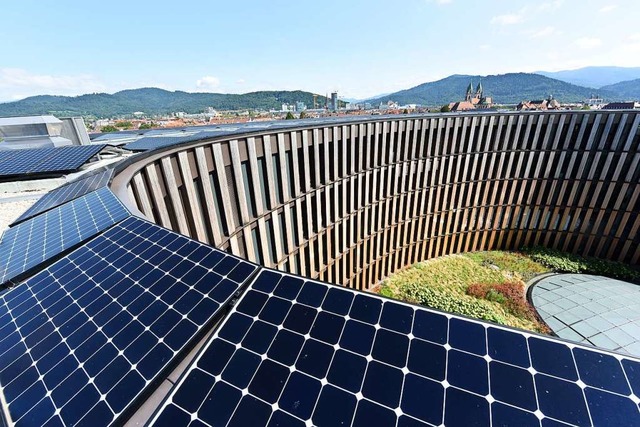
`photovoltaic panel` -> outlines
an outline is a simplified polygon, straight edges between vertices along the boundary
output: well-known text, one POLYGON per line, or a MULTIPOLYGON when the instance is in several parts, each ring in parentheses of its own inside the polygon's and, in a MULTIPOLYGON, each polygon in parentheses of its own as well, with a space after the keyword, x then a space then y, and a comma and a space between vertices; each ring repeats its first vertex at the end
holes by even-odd
POLYGON ((219 136, 225 133, 220 132, 212 132, 200 132, 190 135, 184 136, 148 137, 144 137, 125 145, 124 148, 134 151, 145 151, 174 145, 204 139, 210 137, 219 136))
POLYGON ((0 157, 0 177, 7 177, 20 175, 37 174, 72 171, 77 169, 107 146, 105 145, 84 145, 82 146, 69 146, 49 148, 29 149, 24 149, 1 152, 0 157))
POLYGON ((49 192, 36 201, 32 206, 12 223, 16 224, 55 207, 84 195, 107 185, 113 173, 113 169, 110 168, 99 172, 85 175, 74 181, 59 187, 49 192))
POLYGON ((91 158, 97 154, 107 146, 103 144, 96 144, 94 145, 68 146, 55 148, 53 155, 44 161, 34 166, 33 170, 29 171, 41 173, 53 171, 58 171, 75 170, 79 168, 91 158))
POLYGON ((181 143, 187 140, 185 136, 160 136, 156 137, 144 137, 137 140, 129 143, 124 146, 124 148, 134 151, 144 151, 168 146, 181 143))
POLYGON ((130 214, 121 202, 108 188, 104 187, 60 206, 7 229, 0 239, 0 284, 3 284, 88 239, 125 218, 130 214))
POLYGON ((103 426, 122 423, 122 415, 135 411, 136 399, 147 392, 150 385, 178 363, 194 339, 209 328, 211 321, 255 271, 256 266, 135 217, 130 217, 68 255, 21 285, 0 296, 0 390, 8 411, 7 418, 18 426, 69 425, 103 426))
POLYGON ((216 426, 417 426, 492 426, 639 425, 640 361, 545 337, 439 312, 351 290, 265 270, 254 281, 187 370, 152 420, 155 426, 209 425, 216 426))

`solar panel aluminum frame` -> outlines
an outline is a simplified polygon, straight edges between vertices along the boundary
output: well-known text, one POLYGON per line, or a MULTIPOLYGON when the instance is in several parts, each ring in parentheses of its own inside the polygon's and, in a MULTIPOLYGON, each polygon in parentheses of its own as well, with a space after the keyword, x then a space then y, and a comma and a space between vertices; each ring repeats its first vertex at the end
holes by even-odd
POLYGON ((16 150, 14 155, 2 162, 2 165, 13 162, 17 156, 24 156, 26 151, 37 151, 42 150, 47 152, 44 157, 36 162, 29 163, 21 169, 5 171, 0 166, 0 181, 8 181, 13 180, 17 177, 24 179, 39 179, 49 176, 59 176, 74 171, 78 169, 93 157, 99 154, 99 152, 106 148, 108 144, 96 144, 94 145, 57 147, 51 148, 16 150), (60 161, 58 157, 64 150, 71 151, 88 151, 82 156, 72 164, 65 168, 61 167, 52 168, 46 163, 60 161), (45 165, 42 170, 36 168, 40 165, 45 165))
MULTIPOLYGON (((39 215, 49 215, 56 209, 62 210, 68 206, 78 202, 81 198, 85 197, 88 199, 92 196, 100 198, 100 192, 111 197, 116 203, 117 208, 121 210, 112 223, 105 228, 97 229, 95 233, 83 239, 82 238, 74 244, 67 247, 62 247, 61 251, 43 259, 32 266, 24 269, 20 273, 11 275, 6 278, 7 269, 1 269, 0 277, 4 278, 0 284, 0 289, 17 285, 32 275, 40 269, 43 264, 52 264, 96 236, 109 229, 126 218, 131 215, 126 206, 106 187, 103 187, 65 203, 33 217, 17 225, 11 227, 4 231, 0 236, 0 243, 10 243, 5 240, 7 233, 11 233, 15 231, 15 237, 20 232, 19 227, 26 227, 28 221, 34 221, 34 223, 42 217, 39 215)), ((23 265, 27 264, 29 259, 27 250, 22 253, 26 261, 23 265)), ((111 216, 112 212, 107 210, 103 211, 95 211, 98 213, 106 213, 111 216)), ((15 259, 11 255, 11 261, 8 266, 16 263, 15 259)), ((80 230, 77 229, 80 238, 82 236, 80 230)), ((62 236, 62 226, 59 230, 62 236)), ((45 230, 51 234, 51 230, 45 230)))
MULTIPOLYGON (((156 392, 157 387, 183 362, 185 358, 193 349, 212 329, 225 315, 229 308, 230 303, 240 294, 242 289, 252 282, 254 277, 260 270, 259 266, 235 256, 224 253, 217 248, 208 247, 212 253, 217 252, 223 255, 215 265, 218 266, 224 259, 234 259, 239 262, 232 267, 231 271, 241 264, 252 267, 252 271, 238 284, 238 288, 228 296, 212 314, 210 318, 195 332, 175 354, 172 358, 148 383, 113 421, 117 424, 122 423, 131 417, 152 394, 156 392)), ((203 247, 207 246, 172 231, 135 217, 131 217, 122 221, 122 223, 128 222, 134 226, 145 223, 152 228, 159 230, 167 236, 175 236, 174 241, 180 239, 184 241, 182 247, 191 242, 203 247)), ((8 413, 10 406, 4 401, 0 413, 4 419, 4 423, 8 425, 8 413)), ((101 238, 100 234, 84 244, 89 246, 92 241, 101 238)), ((122 230, 129 230, 123 225, 122 230)), ((237 283, 236 278, 229 278, 237 283)), ((115 223, 114 227, 119 226, 115 223)))
MULTIPOLYGON (((380 300, 383 305, 388 302, 411 308, 414 310, 414 316, 418 309, 424 310, 427 312, 431 312, 437 315, 446 317, 447 321, 447 334, 451 327, 449 322, 453 319, 457 319, 475 325, 482 326, 485 331, 485 339, 488 339, 488 332, 490 328, 499 331, 503 331, 517 334, 523 337, 527 343, 527 357, 530 357, 529 340, 533 338, 545 342, 552 344, 557 343, 566 347, 571 353, 573 355, 574 349, 583 350, 590 353, 596 354, 600 354, 617 359, 622 366, 622 360, 626 359, 634 363, 640 363, 640 359, 633 356, 618 354, 611 351, 598 348, 594 348, 567 340, 555 337, 551 337, 528 331, 521 330, 511 327, 492 323, 472 318, 462 315, 454 314, 419 305, 396 300, 375 294, 373 297, 380 300)), ((272 270, 264 268, 260 271, 260 275, 256 276, 253 281, 239 298, 236 305, 234 305, 227 318, 220 322, 194 358, 193 359, 188 367, 186 368, 160 405, 156 409, 149 419, 148 426, 155 426, 158 422, 163 412, 172 402, 173 397, 180 391, 180 387, 185 383, 185 381, 198 365, 198 363, 209 349, 213 342, 220 338, 218 334, 226 324, 226 323, 234 313, 239 313, 246 317, 251 317, 251 315, 238 312, 237 310, 238 306, 242 304, 244 298, 248 293, 254 289, 255 283, 259 280, 260 276, 266 272, 276 274, 281 276, 281 279, 285 277, 290 277, 304 281, 299 292, 300 293, 303 286, 308 283, 314 283, 319 284, 328 288, 325 297, 332 288, 346 290, 354 295, 352 302, 359 295, 365 295, 372 296, 371 294, 351 289, 345 288, 340 286, 322 282, 272 270)), ((630 380, 627 381, 631 384, 631 392, 638 394, 640 390, 640 382, 639 384, 636 377, 635 383, 630 380), (634 384, 638 385, 637 390, 634 386, 634 384)), ((267 298, 262 307, 266 306, 274 294, 274 289, 270 292, 262 289, 259 292, 267 294, 267 298)), ((245 329, 243 337, 246 337, 256 323, 258 314, 255 314, 253 322, 245 329)), ((587 405, 588 417, 592 419, 591 413, 592 409, 590 404, 585 396, 584 398, 587 405)), ((252 375, 256 373, 264 360, 271 360, 268 356, 261 359, 258 364, 252 375)), ((443 403, 441 423, 446 424, 446 418, 445 407, 443 403)), ((512 362, 505 362, 501 359, 492 358, 491 361, 496 362, 500 365, 512 362)), ((286 300, 295 304, 297 297, 292 300, 285 297, 281 297, 286 300)), ((356 410, 355 408, 351 419, 352 423, 355 422, 356 410)), ((596 387, 590 384, 586 385, 582 382, 581 388, 592 387, 596 387)), ((278 327, 278 333, 286 319, 287 314, 278 327)), ((283 391, 282 389, 279 395, 281 399, 287 386, 283 386, 283 391)), ((375 340, 373 340, 371 344, 371 352, 374 352, 375 340)), ((486 354, 489 355, 492 349, 487 345, 486 350, 486 354)), ((489 410, 492 415, 493 413, 493 404, 489 404, 489 410)), ((546 372, 534 371, 536 375, 543 374, 545 377, 546 372)), ((248 389, 251 385, 253 379, 252 377, 245 388, 248 389)), ((543 416, 552 422, 554 418, 547 415, 543 416)), ((577 360, 575 360, 576 366, 574 367, 579 373, 580 369, 577 365, 577 360)), ((228 421, 229 423, 233 419, 234 415, 229 415, 228 421)), ((309 331, 305 337, 305 343, 309 341, 308 335, 309 331)), ((243 400, 241 397, 238 403, 238 407, 242 404, 243 400)), ((307 420, 307 423, 312 420, 311 414, 307 420)), ((364 387, 365 376, 360 387, 364 387)), ((456 385, 453 389, 459 390, 460 386, 456 385)), ((398 407, 402 403, 404 403, 403 398, 401 398, 398 407)), ((367 365, 371 365, 371 360, 368 359, 367 365)), ((532 359, 528 359, 530 364, 534 363, 532 359)), ((382 307, 380 310, 379 316, 382 316, 382 307)), ((456 350, 450 347, 446 351, 456 350)), ((347 319, 347 321, 355 319, 351 317, 347 319)), ((447 346, 450 338, 446 338, 447 346)), ((377 322, 381 322, 382 317, 380 317, 377 322)), ((489 372, 489 382, 492 375, 489 372)), ((638 404, 635 404, 636 410, 638 410, 638 404)), ((263 356, 266 356, 267 351, 266 349, 263 356)), ((325 373, 325 377, 329 375, 329 372, 325 373)), ((490 364, 487 361, 487 367, 489 368, 490 364)), ((331 363, 327 369, 329 370, 332 365, 331 363)), ((534 385, 534 390, 537 390, 537 386, 534 385)), ((316 405, 318 405, 319 400, 316 400, 316 405)), ((210 393, 212 389, 210 389, 206 396, 210 393)), ((536 405, 539 404, 536 397, 536 405)), ((640 413, 637 420, 640 421, 640 413)), ((508 406, 513 404, 507 402, 508 406)), ((273 420, 272 416, 269 426, 273 420)), ((298 418, 298 420, 305 420, 302 418, 298 418)), ((411 336, 411 339, 418 338, 411 336)), ((239 347, 236 344, 236 351, 239 347)), ((238 410, 234 409, 234 414, 238 410)), ((230 357, 227 361, 231 360, 231 355, 230 357)), ((542 418, 538 417, 540 422, 542 418)), ((218 383, 217 379, 214 384, 218 383)), ((240 338, 241 342, 244 338, 240 338)), ((224 371, 222 367, 220 371, 224 371)), ((628 375, 626 371, 624 375, 628 375)), ((244 397, 244 393, 243 391, 242 397, 244 397)), ((249 394, 255 398, 250 392, 249 394)), ((277 403, 280 399, 276 399, 277 403)), ((279 408, 280 412, 283 408, 279 408)), ((159 424, 165 425, 163 422, 159 424)), ((233 344, 226 343, 232 346, 233 344)), ((406 357, 409 357, 408 352, 406 357)), ((544 415, 541 412, 540 416, 544 415)), ((233 385, 234 388, 238 386, 233 385)), ((321 398, 319 394, 318 399, 321 398)), ((598 424, 596 421, 594 425, 598 424)), ((314 413, 315 409, 311 412, 314 413)), ((575 359, 575 356, 571 357, 575 359)), ((289 377, 291 379, 291 373, 289 377)), ((370 399, 368 396, 366 399, 370 399)), ((493 391, 492 387, 490 390, 493 391)), ((303 344, 303 349, 305 344, 303 344)))
POLYGON ((69 202, 108 185, 111 180, 114 171, 110 165, 85 174, 78 178, 53 189, 40 197, 34 204, 9 225, 14 226, 29 219, 69 202), (83 184, 87 184, 85 188, 81 188, 79 192, 73 193, 72 195, 63 197, 62 200, 57 200, 49 203, 50 199, 54 198, 58 195, 63 193, 73 187, 82 187, 83 184), (48 203, 50 204, 43 208, 42 206, 48 203), (94 179, 97 184, 92 184, 94 179))

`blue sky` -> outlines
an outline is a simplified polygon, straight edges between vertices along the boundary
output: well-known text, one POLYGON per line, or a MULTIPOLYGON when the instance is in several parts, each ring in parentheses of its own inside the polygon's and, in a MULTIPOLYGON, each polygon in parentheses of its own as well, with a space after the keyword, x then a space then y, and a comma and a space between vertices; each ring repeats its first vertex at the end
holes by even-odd
POLYGON ((499 74, 508 72, 569 69, 592 65, 640 66, 640 29, 636 24, 640 13, 639 0, 427 0, 219 1, 87 1, 19 0, 2 5, 0 77, 0 102, 38 94, 74 95, 153 86, 174 90, 243 93, 256 90, 301 89, 323 94, 338 89, 341 97, 361 98, 402 89, 455 74, 499 74))

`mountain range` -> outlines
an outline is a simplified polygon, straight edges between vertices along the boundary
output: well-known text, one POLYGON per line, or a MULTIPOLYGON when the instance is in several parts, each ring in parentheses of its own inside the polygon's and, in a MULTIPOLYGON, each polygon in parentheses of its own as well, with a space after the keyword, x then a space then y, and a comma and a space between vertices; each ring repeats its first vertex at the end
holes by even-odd
POLYGON ((602 66, 592 66, 590 67, 585 67, 573 70, 566 70, 554 72, 542 71, 537 71, 535 73, 577 85, 599 89, 605 87, 626 81, 640 79, 640 67, 624 67, 602 66))
MULTIPOLYGON (((73 97, 44 95, 29 97, 18 101, 0 104, 0 116, 11 116, 49 114, 57 116, 91 116, 105 118, 128 115, 138 111, 150 115, 160 115, 175 112, 200 113, 210 107, 221 110, 264 109, 281 109, 283 103, 292 104, 298 101, 303 102, 309 107, 313 106, 313 94, 305 91, 263 91, 241 94, 194 93, 179 91, 171 91, 155 88, 143 88, 119 91, 113 94, 99 93, 82 95, 73 97)), ((326 98, 318 95, 317 104, 324 106, 326 98)))
MULTIPOLYGON (((106 118, 128 115, 140 111, 148 115, 160 115, 175 112, 198 113, 210 108, 222 110, 261 109, 280 109, 283 103, 304 102, 310 109, 313 105, 314 94, 303 91, 262 91, 242 94, 191 93, 180 91, 171 91, 155 88, 144 88, 120 91, 113 94, 99 93, 83 95, 74 97, 43 95, 6 103, 0 103, 0 116, 9 116, 51 114, 58 116, 90 116, 106 118)), ((624 69, 609 67, 602 72, 609 77, 600 77, 598 84, 638 74, 637 78, 596 87, 586 87, 563 80, 574 80, 588 77, 593 83, 598 67, 557 73, 559 79, 531 73, 513 73, 486 76, 474 75, 453 75, 437 81, 424 83, 415 87, 367 100, 374 106, 381 102, 394 101, 400 104, 418 104, 426 106, 440 106, 450 102, 462 100, 468 85, 482 83, 484 95, 492 97, 495 104, 516 104, 523 100, 542 99, 552 95, 561 102, 581 102, 596 93, 607 101, 640 100, 640 69, 624 69)), ((325 106, 325 96, 317 96, 317 106, 325 106)))
MULTIPOLYGON (((397 92, 372 100, 371 103, 385 102, 392 100, 401 104, 415 103, 425 105, 440 105, 450 102, 464 99, 466 88, 471 83, 474 87, 474 92, 478 82, 482 84, 485 96, 491 96, 494 103, 507 104, 516 104, 523 100, 542 99, 552 95, 562 102, 578 102, 588 98, 594 92, 594 88, 587 88, 536 74, 518 73, 508 73, 510 74, 484 76, 474 75, 453 75, 437 81, 424 83, 415 87, 397 92)), ((619 98, 613 92, 601 91, 601 95, 610 99, 619 98)))

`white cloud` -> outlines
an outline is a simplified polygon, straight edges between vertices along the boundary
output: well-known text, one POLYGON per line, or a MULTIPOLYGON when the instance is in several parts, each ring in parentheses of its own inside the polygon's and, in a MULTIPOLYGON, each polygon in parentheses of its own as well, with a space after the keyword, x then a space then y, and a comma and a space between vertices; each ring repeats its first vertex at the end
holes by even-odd
POLYGON ((33 74, 26 70, 18 68, 0 68, 0 100, 7 99, 20 99, 28 96, 48 94, 55 95, 77 95, 96 92, 102 92, 106 91, 106 86, 98 79, 94 76, 86 74, 74 75, 59 75, 33 74))
POLYGON ((211 76, 205 76, 198 80, 197 79, 196 85, 198 89, 208 91, 213 90, 219 87, 220 83, 220 81, 217 77, 211 76))
POLYGON ((592 49, 600 46, 603 44, 601 39, 593 37, 583 37, 575 40, 574 43, 577 46, 582 49, 592 49))
POLYGON ((555 28, 551 26, 548 26, 534 32, 530 35, 530 38, 542 38, 550 36, 556 33, 556 32, 555 28))
POLYGON ((236 79, 236 84, 241 85, 241 84, 245 84, 246 83, 245 79, 238 79, 237 81, 236 79))
POLYGON ((493 17, 490 22, 491 24, 504 25, 511 25, 523 22, 523 18, 522 14, 505 14, 503 15, 498 15, 493 17))
POLYGON ((479 46, 479 49, 484 50, 489 50, 491 47, 491 45, 487 44, 483 44, 479 46))
POLYGON ((537 8, 538 12, 547 12, 554 11, 560 8, 564 2, 564 0, 553 0, 555 1, 550 1, 541 3, 537 8))
POLYGON ((640 40, 640 33, 635 33, 628 36, 628 40, 632 42, 639 42, 640 40))
POLYGON ((614 10, 619 6, 611 4, 613 5, 608 5, 601 7, 598 11, 598 12, 603 13, 607 13, 612 11, 614 10))

